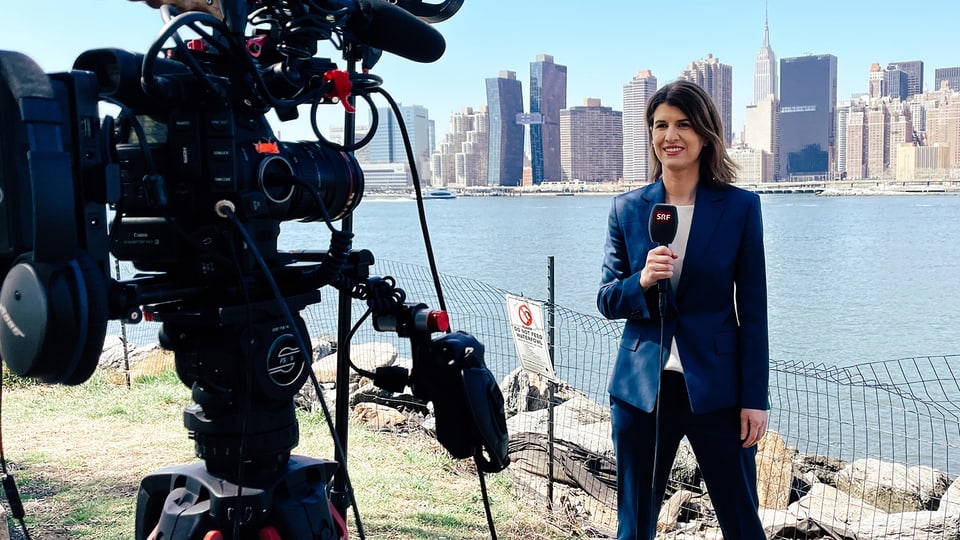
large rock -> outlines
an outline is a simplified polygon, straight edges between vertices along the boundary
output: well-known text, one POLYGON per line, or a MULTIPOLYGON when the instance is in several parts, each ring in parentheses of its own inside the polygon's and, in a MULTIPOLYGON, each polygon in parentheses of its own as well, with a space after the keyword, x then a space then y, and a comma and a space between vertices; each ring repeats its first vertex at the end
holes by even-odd
MULTIPOLYGON (((384 342, 374 342, 355 345, 350 348, 350 358, 353 364, 363 370, 372 372, 381 367, 394 365, 397 359, 397 349, 393 344, 384 342)), ((320 383, 335 383, 337 378, 338 358, 338 353, 332 353, 317 360, 313 364, 313 371, 320 383)), ((350 380, 355 381, 359 379, 359 374, 351 369, 350 380)))
MULTIPOLYGON (((554 439, 572 442, 598 454, 612 454, 613 450, 609 417, 608 411, 588 398, 582 395, 554 407, 554 439)), ((549 413, 547 409, 530 412, 522 412, 507 419, 508 434, 528 432, 542 434, 547 434, 548 429, 549 413)))
MULTIPOLYGON (((503 379, 500 384, 505 403, 505 411, 507 418, 520 413, 547 409, 550 380, 539 375, 530 373, 522 368, 517 368, 503 379)), ((582 394, 565 381, 554 382, 553 395, 554 405, 558 405, 582 394)))
POLYGON ((909 512, 891 514, 876 514, 851 526, 859 539, 882 540, 931 540, 954 539, 960 537, 960 526, 956 519, 949 519, 944 513, 929 511, 909 512))
POLYGON ((126 370, 126 359, 132 351, 133 347, 128 348, 120 336, 113 335, 105 338, 104 343, 98 364, 99 368, 106 368, 121 371, 126 370))
POLYGON ((320 383, 321 396, 318 397, 316 389, 309 378, 294 397, 294 402, 296 407, 310 412, 322 411, 321 398, 329 411, 331 415, 335 415, 337 406, 336 402, 337 398, 336 385, 333 383, 320 383))
POLYGON ((311 337, 312 360, 316 361, 337 351, 337 340, 336 336, 326 334, 311 337))
POLYGON ((10 540, 9 528, 7 524, 8 522, 8 517, 6 511, 3 507, 0 507, 0 523, 4 524, 0 529, 0 540, 10 540))
MULTIPOLYGON (((681 513, 685 508, 689 506, 695 495, 693 492, 681 489, 677 491, 667 499, 661 507, 658 517, 656 527, 658 532, 668 532, 674 530, 679 524, 681 513)), ((691 507, 690 511, 697 511, 691 507)))
MULTIPOLYGON (((678 447, 674 461, 671 467, 670 480, 680 485, 682 489, 698 492, 702 492, 702 478, 697 461, 696 457, 687 440, 683 439, 678 447)), ((668 485, 668 491, 672 488, 668 485)))
POLYGON ((904 465, 872 459, 863 459, 852 462, 836 474, 836 486, 854 497, 860 498, 889 513, 921 511, 934 509, 949 485, 949 481, 945 474, 930 467, 922 466, 908 467, 904 465))
POLYGON ((387 430, 395 428, 402 425, 406 422, 406 417, 397 410, 387 406, 369 402, 364 402, 357 405, 354 409, 354 418, 361 424, 375 430, 387 430))
POLYGON ((789 506, 788 510, 802 520, 810 519, 840 531, 850 530, 849 525, 857 522, 871 520, 876 515, 886 515, 883 511, 862 500, 853 497, 831 486, 821 483, 816 483, 811 488, 808 494, 789 506))
POLYGON ((779 434, 769 430, 758 443, 757 464, 757 483, 759 499, 759 505, 764 508, 781 509, 786 509, 790 501, 790 493, 794 478, 793 461, 794 451, 788 448, 785 442, 779 434))
POLYGON ((797 467, 799 477, 809 484, 821 482, 832 486, 836 478, 836 474, 846 466, 846 462, 840 459, 822 455, 810 454, 797 454, 794 460, 797 467))
POLYGON ((950 484, 950 485, 942 497, 940 504, 937 511, 943 513, 951 519, 960 519, 960 476, 950 484))

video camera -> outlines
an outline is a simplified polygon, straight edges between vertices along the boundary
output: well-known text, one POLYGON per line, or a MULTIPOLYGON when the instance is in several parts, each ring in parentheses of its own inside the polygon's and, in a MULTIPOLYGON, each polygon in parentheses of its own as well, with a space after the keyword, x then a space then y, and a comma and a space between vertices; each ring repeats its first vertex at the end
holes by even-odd
MULTIPOLYGON (((286 295, 318 289, 336 277, 351 245, 339 238, 318 268, 292 269, 292 258, 276 251, 280 222, 293 219, 334 221, 350 214, 363 198, 363 174, 352 154, 325 142, 280 142, 264 116, 271 109, 283 120, 295 119, 299 105, 332 103, 345 83, 331 60, 315 57, 318 41, 334 39, 347 50, 370 50, 357 36, 391 47, 396 35, 380 30, 399 27, 428 45, 397 45, 402 54, 433 61, 443 53, 443 37, 414 14, 383 0, 332 1, 240 0, 224 5, 224 22, 206 13, 177 13, 165 6, 169 20, 144 56, 112 48, 81 53, 70 72, 46 76, 30 58, 10 51, 0 54, 0 104, 4 113, 0 130, 0 275, 6 285, 0 295, 0 353, 14 372, 55 383, 76 384, 85 381, 94 371, 107 319, 139 320, 142 304, 237 305, 270 297, 252 254, 261 253, 272 272, 282 272, 286 295), (110 254, 154 275, 131 283, 112 282, 107 268, 110 254), (100 118, 98 102, 119 106, 119 116, 100 118), (229 210, 253 240, 253 246, 223 216, 229 210), (201 36, 185 42, 177 33, 186 29, 201 36), (108 228, 107 207, 112 207, 112 223, 108 228), (256 33, 245 35, 248 24, 256 33)), ((375 79, 357 75, 357 91, 376 83, 375 79)))
POLYGON ((199 538, 196 531, 224 525, 213 501, 200 512, 193 508, 187 532, 172 502, 208 498, 227 508, 244 497, 251 507, 266 504, 287 535, 320 538, 329 525, 306 524, 300 511, 323 511, 331 463, 289 455, 299 440, 292 398, 310 375, 306 327, 298 311, 320 301, 319 289, 329 285, 369 302, 377 329, 412 339, 414 375, 398 377, 426 399, 443 404, 444 435, 457 458, 489 451, 484 470, 497 472, 508 465, 502 397, 482 360, 483 346, 466 333, 455 333, 433 340, 429 334, 447 330, 424 304, 406 301, 402 291, 392 286, 378 299, 369 280, 370 252, 352 250, 352 232, 334 229, 333 223, 350 215, 362 201, 365 179, 352 151, 369 140, 376 128, 360 143, 340 145, 326 141, 316 125, 316 107, 341 102, 350 110, 352 96, 365 99, 379 91, 380 79, 366 72, 385 50, 418 62, 432 62, 444 54, 444 38, 430 25, 455 15, 463 0, 431 4, 411 0, 236 0, 222 3, 223 18, 162 6, 164 26, 145 54, 104 48, 81 53, 70 72, 46 74, 25 54, 0 50, 0 354, 14 374, 70 386, 88 380, 97 367, 109 320, 161 322, 160 344, 174 352, 178 376, 193 392, 194 403, 185 412, 185 422, 204 464, 165 471, 144 480, 138 502, 137 539, 159 520, 164 537, 199 538), (327 251, 284 253, 276 249, 281 222, 290 220, 323 221, 332 233, 327 251), (272 111, 282 121, 295 119, 302 105, 310 105, 316 142, 283 142, 276 137, 265 115, 272 111), (330 41, 350 63, 362 62, 363 72, 340 72, 332 60, 317 57, 317 43, 330 41), (140 273, 124 282, 110 277, 110 258, 131 263, 140 273), (464 382, 462 396, 446 396, 430 372, 436 369, 447 385, 464 382), (302 495, 299 500, 269 503, 277 490, 302 495), (459 413, 484 433, 448 434, 463 428, 459 413), (207 491, 183 499, 184 483, 207 491))

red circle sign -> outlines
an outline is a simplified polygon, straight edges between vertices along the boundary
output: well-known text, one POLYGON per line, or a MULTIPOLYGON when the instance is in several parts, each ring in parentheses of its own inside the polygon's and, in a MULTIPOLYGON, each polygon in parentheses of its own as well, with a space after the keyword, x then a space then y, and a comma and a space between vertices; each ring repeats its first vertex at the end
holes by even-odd
POLYGON ((525 304, 521 304, 518 309, 518 316, 521 323, 526 326, 531 326, 533 322, 533 314, 529 307, 525 304))

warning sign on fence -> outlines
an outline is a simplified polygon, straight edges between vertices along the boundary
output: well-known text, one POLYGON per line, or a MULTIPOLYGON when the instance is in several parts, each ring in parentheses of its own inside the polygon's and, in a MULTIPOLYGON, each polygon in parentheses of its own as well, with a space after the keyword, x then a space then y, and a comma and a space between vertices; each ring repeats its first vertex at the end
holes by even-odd
POLYGON ((524 370, 537 374, 552 380, 557 380, 550 356, 546 336, 543 313, 543 303, 507 294, 506 299, 506 304, 514 341, 520 362, 524 370))

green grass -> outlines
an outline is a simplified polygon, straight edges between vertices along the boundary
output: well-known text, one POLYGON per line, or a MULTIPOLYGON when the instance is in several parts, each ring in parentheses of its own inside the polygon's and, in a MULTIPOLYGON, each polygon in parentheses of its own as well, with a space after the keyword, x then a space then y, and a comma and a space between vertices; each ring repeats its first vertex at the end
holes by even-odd
MULTIPOLYGON (((11 472, 16 476, 28 517, 27 521, 33 539, 90 539, 107 540, 132 538, 136 495, 141 478, 158 468, 195 461, 192 444, 182 424, 182 410, 190 401, 190 392, 171 371, 137 380, 131 389, 111 382, 114 378, 98 373, 84 385, 72 387, 42 385, 4 373, 2 421, 4 450, 11 472)), ((470 460, 452 460, 435 441, 413 427, 405 432, 375 432, 354 424, 348 434, 349 471, 367 539, 489 539, 478 480, 470 460)), ((508 473, 486 476, 498 537, 540 540, 559 540, 573 537, 552 525, 541 502, 520 497, 508 473)), ((333 445, 323 414, 300 412, 300 443, 293 453, 333 460, 333 445)), ((351 512, 351 538, 358 538, 351 512)))

